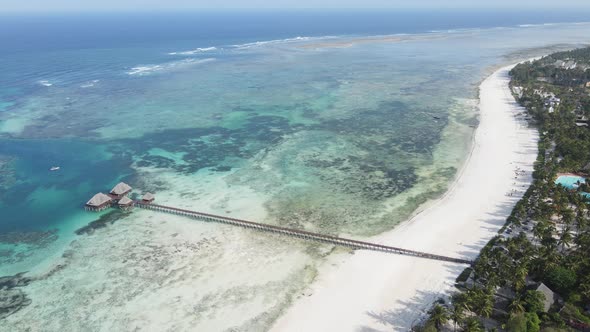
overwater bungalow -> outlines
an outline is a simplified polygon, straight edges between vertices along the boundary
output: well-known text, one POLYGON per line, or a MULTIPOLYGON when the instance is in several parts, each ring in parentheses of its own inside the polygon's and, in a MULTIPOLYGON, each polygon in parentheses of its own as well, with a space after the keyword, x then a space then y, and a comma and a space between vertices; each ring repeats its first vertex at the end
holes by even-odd
POLYGON ((110 194, 116 199, 120 199, 125 196, 129 194, 132 190, 132 188, 127 184, 123 182, 119 182, 110 192, 110 194))
POLYGON ((122 210, 127 211, 132 209, 134 204, 133 200, 125 196, 118 201, 118 205, 122 210))
POLYGON ((105 209, 111 206, 113 199, 109 196, 103 193, 97 193, 86 203, 85 208, 86 210, 95 211, 100 211, 105 209))
POLYGON ((142 203, 148 204, 153 202, 155 200, 155 196, 151 193, 147 192, 142 197, 142 203))

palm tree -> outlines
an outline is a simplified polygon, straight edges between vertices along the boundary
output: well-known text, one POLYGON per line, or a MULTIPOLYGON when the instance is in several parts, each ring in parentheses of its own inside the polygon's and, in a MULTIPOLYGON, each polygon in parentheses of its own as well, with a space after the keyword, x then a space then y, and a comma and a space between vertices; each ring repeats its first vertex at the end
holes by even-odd
POLYGON ((542 270, 543 268, 545 272, 546 271, 553 267, 557 266, 561 260, 561 256, 560 256, 552 245, 548 244, 547 246, 541 247, 539 253, 540 253, 540 257, 542 261, 542 270))
POLYGON ((564 208, 561 212, 562 219, 563 223, 567 225, 571 225, 573 223, 574 219, 574 214, 572 210, 568 208, 564 208))
POLYGON ((494 303, 493 299, 493 295, 489 294, 485 294, 481 304, 482 304, 480 312, 482 316, 486 317, 490 317, 493 311, 493 307, 494 303))
POLYGON ((579 288, 580 290, 580 294, 584 297, 588 299, 590 299, 590 277, 586 277, 580 284, 579 288))
POLYGON ((509 306, 510 313, 518 314, 519 313, 525 313, 524 302, 520 296, 519 296, 512 300, 512 301, 509 306))
POLYGON ((454 331, 456 331, 458 325, 461 325, 465 317, 464 311, 464 307, 460 305, 454 305, 450 316, 454 323, 454 331))
POLYGON ((470 300, 469 291, 465 292, 460 292, 453 294, 452 299, 453 306, 458 308, 462 310, 463 311, 472 311, 470 304, 470 300))
POLYGON ((439 330, 440 330, 444 324, 448 321, 448 316, 447 309, 444 307, 438 304, 437 303, 429 313, 430 314, 430 318, 429 320, 434 324, 438 331, 439 330))
POLYGON ((567 245, 569 247, 573 239, 573 237, 571 233, 571 228, 568 224, 563 230, 559 239, 558 244, 559 246, 560 244, 562 248, 562 252, 564 250, 567 245))
POLYGON ((534 239, 538 242, 539 242, 545 232, 547 225, 546 227, 546 223, 543 219, 542 221, 539 221, 533 228, 533 239, 534 239))
POLYGON ((471 317, 471 318, 467 320, 465 327, 463 331, 466 332, 483 332, 483 330, 481 326, 481 324, 477 318, 473 317, 471 317))
POLYGON ((513 283, 516 290, 519 291, 525 286, 526 282, 526 276, 528 275, 528 271, 527 267, 521 264, 521 265, 517 266, 514 272, 513 279, 513 283))

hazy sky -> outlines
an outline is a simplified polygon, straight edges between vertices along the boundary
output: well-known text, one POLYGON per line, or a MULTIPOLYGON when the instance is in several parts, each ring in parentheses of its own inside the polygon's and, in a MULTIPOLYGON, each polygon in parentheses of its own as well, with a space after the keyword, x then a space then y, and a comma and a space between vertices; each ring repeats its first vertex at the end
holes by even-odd
POLYGON ((8 12, 13 11, 81 11, 160 10, 209 9, 269 9, 308 8, 448 8, 528 8, 533 7, 546 9, 555 8, 574 10, 590 9, 590 1, 584 0, 0 0, 0 11, 8 12))

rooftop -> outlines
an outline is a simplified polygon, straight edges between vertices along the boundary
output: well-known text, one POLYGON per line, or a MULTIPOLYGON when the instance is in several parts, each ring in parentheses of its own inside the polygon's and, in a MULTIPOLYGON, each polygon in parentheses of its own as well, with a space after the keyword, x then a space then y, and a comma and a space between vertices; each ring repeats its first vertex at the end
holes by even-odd
POLYGON ((118 203, 120 205, 129 205, 133 203, 133 201, 129 198, 125 196, 126 197, 121 198, 118 203))
POLYGON ((119 182, 110 192, 111 194, 118 195, 122 195, 132 190, 132 188, 127 184, 123 182, 119 182))
POLYGON ((111 202, 112 200, 109 196, 103 193, 96 193, 85 205, 97 207, 102 205, 108 202, 111 202))
POLYGON ((544 312, 548 312, 550 308, 553 304, 555 301, 555 296, 553 291, 544 284, 540 283, 536 290, 544 294, 545 298, 544 303, 544 312))
POLYGON ((156 199, 155 198, 153 194, 149 192, 145 193, 142 197, 142 200, 148 201, 156 199))

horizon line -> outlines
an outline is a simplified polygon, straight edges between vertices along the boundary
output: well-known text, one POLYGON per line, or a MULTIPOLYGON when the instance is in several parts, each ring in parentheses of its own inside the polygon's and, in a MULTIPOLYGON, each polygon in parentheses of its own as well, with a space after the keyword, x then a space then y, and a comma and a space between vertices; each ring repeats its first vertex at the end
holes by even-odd
POLYGON ((95 14, 110 13, 133 14, 156 13, 170 13, 187 14, 205 12, 328 12, 371 11, 385 11, 389 12, 404 11, 426 12, 451 11, 502 11, 504 12, 509 11, 548 12, 546 11, 568 13, 590 11, 590 5, 581 8, 545 7, 534 8, 501 6, 495 7, 475 7, 471 6, 463 7, 454 7, 450 6, 440 7, 341 7, 337 8, 325 7, 292 7, 288 8, 272 7, 258 8, 244 7, 222 8, 205 7, 175 8, 151 8, 147 9, 127 8, 100 9, 96 8, 82 9, 77 8, 67 9, 28 9, 0 10, 0 15, 9 14, 76 14, 95 14))

